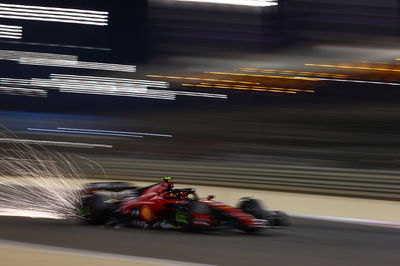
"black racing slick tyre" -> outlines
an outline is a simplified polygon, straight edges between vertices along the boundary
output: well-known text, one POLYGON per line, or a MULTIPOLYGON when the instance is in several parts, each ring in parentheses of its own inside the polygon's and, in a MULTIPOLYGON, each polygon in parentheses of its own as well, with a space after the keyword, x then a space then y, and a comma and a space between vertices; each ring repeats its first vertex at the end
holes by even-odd
POLYGON ((266 209, 264 208, 259 200, 248 198, 242 198, 239 203, 238 208, 247 213, 252 215, 253 216, 258 219, 265 219, 266 209))
POLYGON ((108 205, 105 201, 105 197, 101 195, 97 194, 93 194, 88 207, 89 207, 89 213, 88 222, 92 224, 99 225, 105 224, 108 219, 109 214, 108 205))
POLYGON ((290 225, 289 217, 286 213, 279 211, 267 211, 266 214, 266 218, 268 221, 270 226, 277 227, 286 227, 290 225))

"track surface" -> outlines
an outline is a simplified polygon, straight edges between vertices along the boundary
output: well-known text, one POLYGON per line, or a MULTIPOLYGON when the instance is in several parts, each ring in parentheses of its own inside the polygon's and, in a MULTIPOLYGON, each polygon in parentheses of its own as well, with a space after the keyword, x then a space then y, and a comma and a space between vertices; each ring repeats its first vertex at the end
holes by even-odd
POLYGON ((191 262, 225 265, 315 265, 321 266, 338 265, 399 265, 400 257, 400 231, 395 229, 298 219, 293 219, 293 225, 290 229, 272 231, 251 235, 235 231, 223 232, 215 232, 207 234, 193 234, 170 231, 147 231, 129 228, 121 229, 95 227, 84 225, 80 225, 73 221, 64 221, 8 217, 0 217, 0 238, 4 239, 55 246, 120 254, 159 258, 191 262))

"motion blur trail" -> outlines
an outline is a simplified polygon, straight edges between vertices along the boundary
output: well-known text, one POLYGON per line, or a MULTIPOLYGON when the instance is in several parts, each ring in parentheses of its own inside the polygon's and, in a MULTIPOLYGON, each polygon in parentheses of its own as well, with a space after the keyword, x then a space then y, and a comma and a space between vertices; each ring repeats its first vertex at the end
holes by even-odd
POLYGON ((65 156, 59 153, 50 151, 39 145, 31 146, 15 137, 0 132, 0 138, 11 140, 6 144, 2 144, 0 151, 0 215, 15 216, 40 217, 45 218, 62 219, 76 216, 82 187, 86 182, 84 177, 80 172, 74 161, 78 159, 81 161, 86 158, 76 157, 69 155, 65 156))

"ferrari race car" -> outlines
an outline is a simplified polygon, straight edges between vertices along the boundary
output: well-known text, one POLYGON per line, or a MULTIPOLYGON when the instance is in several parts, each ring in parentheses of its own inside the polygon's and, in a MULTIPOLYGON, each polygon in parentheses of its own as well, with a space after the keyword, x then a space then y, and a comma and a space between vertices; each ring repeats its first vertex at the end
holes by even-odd
POLYGON ((222 229, 238 229, 248 232, 253 232, 264 228, 283 227, 288 225, 288 216, 282 212, 265 210, 260 201, 250 198, 241 198, 236 208, 213 200, 213 195, 205 199, 200 199, 193 188, 176 189, 170 178, 162 178, 162 182, 144 187, 136 187, 124 182, 109 182, 89 183, 83 192, 80 205, 79 215, 86 222, 90 224, 118 226, 129 226, 142 228, 165 229, 176 229, 184 231, 192 231, 222 229))

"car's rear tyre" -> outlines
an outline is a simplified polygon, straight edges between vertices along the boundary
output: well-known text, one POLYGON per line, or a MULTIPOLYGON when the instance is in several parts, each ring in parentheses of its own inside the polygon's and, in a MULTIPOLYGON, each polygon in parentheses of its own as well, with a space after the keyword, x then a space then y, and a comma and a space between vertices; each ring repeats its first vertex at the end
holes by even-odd
POLYGON ((104 196, 97 194, 93 194, 88 207, 89 207, 89 213, 88 222, 92 224, 98 225, 105 224, 107 221, 109 217, 108 203, 105 202, 106 200, 104 196))
POLYGON ((289 217, 286 213, 279 211, 267 211, 266 214, 266 218, 268 221, 270 226, 277 227, 286 227, 290 225, 289 217))
POLYGON ((242 198, 239 203, 238 208, 247 213, 252 215, 253 216, 258 219, 265 219, 266 214, 266 210, 265 208, 259 200, 248 198, 242 198))

